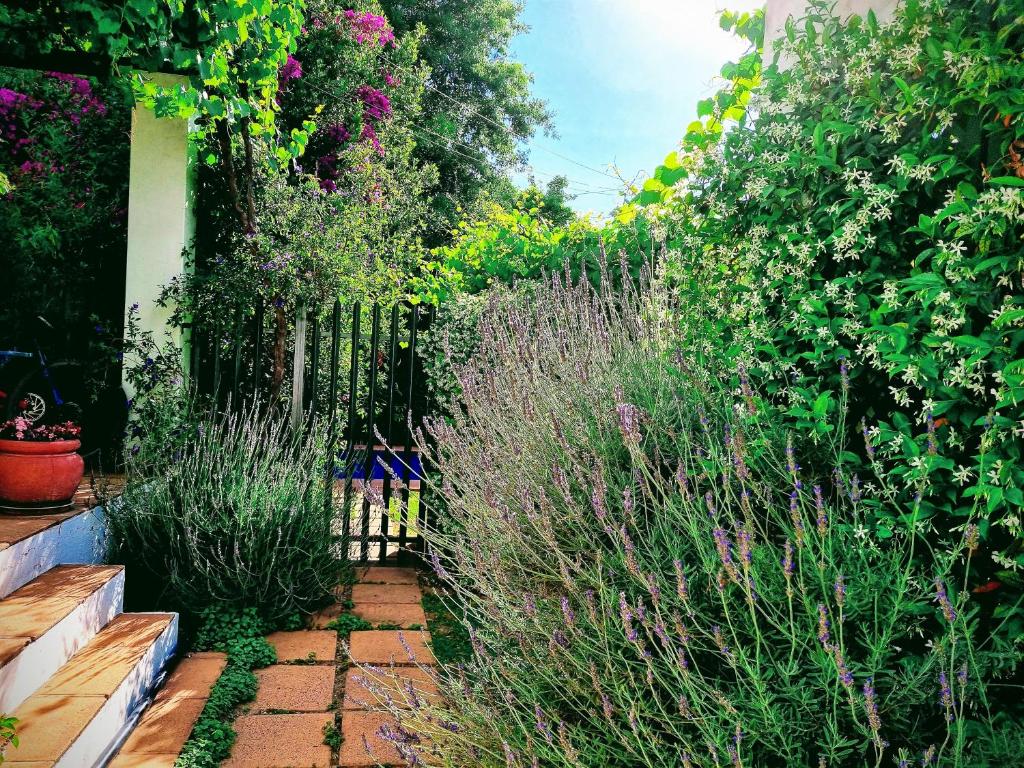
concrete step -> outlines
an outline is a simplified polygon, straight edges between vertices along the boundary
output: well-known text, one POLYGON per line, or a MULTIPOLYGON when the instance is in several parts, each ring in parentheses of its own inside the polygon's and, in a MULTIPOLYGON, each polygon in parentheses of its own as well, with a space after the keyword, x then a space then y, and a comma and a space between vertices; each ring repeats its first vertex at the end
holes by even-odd
POLYGON ((177 614, 153 613, 149 614, 120 614, 65 664, 36 692, 11 713, 18 721, 19 746, 8 750, 5 768, 44 768, 90 768, 106 760, 125 734, 138 710, 151 693, 177 644, 177 614))
MULTIPOLYGON (((98 564, 104 561, 107 539, 105 511, 86 481, 76 495, 73 505, 67 510, 56 513, 41 515, 0 514, 0 599, 5 597, 58 564, 98 564)), ((106 491, 115 492, 113 486, 106 491)))
POLYGON ((107 768, 172 768, 189 736, 208 699, 210 692, 226 665, 226 653, 199 653, 182 659, 160 690, 152 704, 145 712, 131 734, 107 768))
POLYGON ((49 570, 0 601, 0 712, 11 712, 35 692, 123 609, 124 571, 123 566, 63 565, 49 570))

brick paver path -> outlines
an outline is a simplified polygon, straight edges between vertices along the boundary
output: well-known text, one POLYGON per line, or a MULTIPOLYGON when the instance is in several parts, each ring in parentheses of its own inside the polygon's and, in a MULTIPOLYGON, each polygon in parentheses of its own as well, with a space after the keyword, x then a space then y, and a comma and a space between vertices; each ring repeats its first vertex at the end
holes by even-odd
POLYGON ((339 591, 339 602, 310 617, 311 630, 274 633, 267 638, 276 649, 279 663, 258 671, 259 687, 255 699, 235 722, 237 739, 224 768, 284 768, 289 765, 316 768, 406 765, 393 745, 382 736, 382 730, 398 725, 385 713, 374 711, 383 700, 404 708, 439 695, 429 665, 433 663, 416 571, 408 568, 370 567, 357 570, 358 582, 351 590, 352 613, 379 628, 354 632, 339 646, 337 632, 323 628, 344 612, 344 591, 339 591), (335 754, 329 744, 341 736, 341 744, 335 754), (358 665, 372 665, 371 669, 360 669, 358 665))

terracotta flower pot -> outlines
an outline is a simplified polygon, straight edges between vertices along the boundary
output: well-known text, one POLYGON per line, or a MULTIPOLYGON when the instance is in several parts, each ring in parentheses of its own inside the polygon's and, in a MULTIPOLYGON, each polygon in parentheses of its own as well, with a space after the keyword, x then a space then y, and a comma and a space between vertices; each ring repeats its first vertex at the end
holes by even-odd
POLYGON ((0 503, 8 507, 16 507, 43 511, 68 504, 74 495, 83 477, 84 461, 77 451, 81 444, 79 440, 35 441, 0 439, 0 503))

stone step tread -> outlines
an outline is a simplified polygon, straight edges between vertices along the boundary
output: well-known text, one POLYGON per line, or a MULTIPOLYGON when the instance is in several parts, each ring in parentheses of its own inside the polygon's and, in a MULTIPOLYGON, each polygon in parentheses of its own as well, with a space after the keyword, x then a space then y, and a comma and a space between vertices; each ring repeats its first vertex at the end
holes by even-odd
POLYGON ((19 762, 56 762, 80 736, 111 695, 115 692, 145 655, 148 650, 175 619, 174 614, 122 614, 113 620, 82 649, 69 660, 45 686, 22 703, 12 714, 18 721, 19 746, 16 753, 19 762))
POLYGON ((406 666, 421 664, 431 665, 435 663, 434 657, 428 646, 430 636, 428 632, 411 630, 372 630, 370 631, 354 631, 350 634, 348 655, 352 662, 358 664, 406 666))
MULTIPOLYGON (((77 565, 58 565, 18 589, 0 601, 0 639, 24 638, 29 641, 38 639, 68 615, 91 595, 115 578, 124 570, 123 566, 77 565)), ((10 660, 0 654, 0 665, 10 660)))
POLYGON ((182 659, 158 693, 152 706, 148 708, 134 730, 109 765, 114 768, 155 768, 159 766, 173 766, 208 699, 210 690, 219 677, 227 662, 226 653, 200 653, 182 659))

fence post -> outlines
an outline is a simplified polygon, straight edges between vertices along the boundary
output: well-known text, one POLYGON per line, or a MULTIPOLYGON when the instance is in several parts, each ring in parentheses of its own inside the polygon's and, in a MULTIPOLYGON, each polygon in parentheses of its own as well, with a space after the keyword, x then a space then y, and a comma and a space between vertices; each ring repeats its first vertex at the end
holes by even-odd
POLYGON ((305 302, 300 302, 296 308, 295 327, 295 339, 293 355, 293 367, 290 422, 293 430, 299 430, 302 425, 306 342, 307 312, 305 302))

